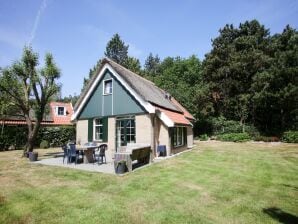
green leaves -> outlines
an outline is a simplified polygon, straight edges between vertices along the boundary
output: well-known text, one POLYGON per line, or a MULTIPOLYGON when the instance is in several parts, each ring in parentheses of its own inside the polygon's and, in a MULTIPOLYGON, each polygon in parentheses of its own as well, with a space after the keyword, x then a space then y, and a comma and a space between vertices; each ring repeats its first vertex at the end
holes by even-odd
MULTIPOLYGON (((0 77, 0 93, 8 96, 13 106, 17 108, 17 112, 23 114, 26 119, 29 134, 28 141, 28 145, 29 150, 32 150, 36 136, 37 135, 40 123, 42 121, 46 106, 49 102, 52 96, 53 96, 58 92, 60 87, 55 81, 60 77, 60 71, 56 65, 51 54, 47 54, 45 57, 45 66, 41 70, 37 70, 38 60, 38 55, 33 51, 31 47, 25 47, 23 53, 21 60, 16 62, 10 67, 3 70, 0 77), (31 116, 34 111, 35 117, 31 116), (35 123, 33 126, 33 119, 35 123)), ((5 103, 9 106, 8 102, 5 103)))
POLYGON ((108 57, 114 61, 119 64, 124 65, 127 60, 128 56, 128 51, 129 45, 125 45, 125 44, 121 39, 118 33, 117 32, 107 44, 105 53, 104 53, 106 57, 108 57))
POLYGON ((238 119, 241 123, 246 121, 254 123, 262 131, 266 133, 277 134, 288 128, 293 123, 297 123, 297 119, 298 115, 293 116, 293 111, 297 111, 297 107, 295 103, 298 99, 297 95, 298 53, 298 40, 297 31, 287 26, 282 34, 277 34, 273 36, 269 36, 269 30, 255 20, 251 20, 241 24, 236 28, 232 25, 227 25, 221 30, 219 36, 213 40, 213 48, 206 58, 203 62, 203 74, 204 82, 208 83, 212 97, 216 115, 222 115, 229 119, 238 119))

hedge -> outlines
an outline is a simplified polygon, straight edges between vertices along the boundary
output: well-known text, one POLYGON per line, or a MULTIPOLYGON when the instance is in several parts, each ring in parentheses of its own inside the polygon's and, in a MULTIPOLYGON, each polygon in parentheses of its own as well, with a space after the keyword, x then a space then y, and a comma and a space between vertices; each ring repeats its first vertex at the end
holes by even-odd
POLYGON ((39 133, 37 143, 39 143, 38 146, 42 140, 46 140, 49 144, 50 147, 54 147, 61 146, 69 141, 69 140, 74 141, 75 141, 75 135, 76 135, 74 126, 63 126, 59 127, 46 127, 41 129, 39 133))
POLYGON ((225 134, 219 135, 218 134, 217 139, 223 141, 242 142, 245 142, 251 140, 251 138, 248 133, 228 133, 230 134, 225 134))
POLYGON ((298 131, 287 131, 286 133, 285 131, 282 137, 282 141, 284 142, 291 143, 298 143, 298 131))
MULTIPOLYGON (((75 137, 76 133, 75 126, 60 126, 56 127, 44 127, 40 128, 37 138, 34 145, 38 148, 43 140, 48 142, 50 147, 55 147, 60 146, 64 144, 70 140, 75 141, 75 137)), ((15 149, 20 149, 25 146, 27 139, 27 127, 23 126, 4 126, 0 133, 0 150, 15 149)))
POLYGON ((238 133, 242 133, 244 128, 244 131, 253 137, 257 136, 261 135, 260 134, 256 128, 253 125, 245 124, 244 127, 241 125, 239 121, 231 120, 227 120, 223 117, 212 118, 210 125, 212 126, 213 132, 214 135, 231 134, 238 133))
POLYGON ((208 139, 208 138, 207 134, 203 134, 199 136, 199 140, 202 141, 207 141, 208 139))

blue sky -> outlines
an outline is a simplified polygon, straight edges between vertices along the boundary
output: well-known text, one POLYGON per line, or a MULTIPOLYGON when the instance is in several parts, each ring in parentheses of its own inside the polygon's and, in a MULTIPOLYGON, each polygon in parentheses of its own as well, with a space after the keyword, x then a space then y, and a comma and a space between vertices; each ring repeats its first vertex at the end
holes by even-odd
POLYGON ((265 0, 233 1, 227 0, 221 1, 179 0, 133 1, 120 1, 84 0, 80 1, 66 0, 0 0, 0 67, 8 66, 14 61, 20 58, 25 44, 31 43, 34 50, 39 53, 41 60, 46 52, 51 52, 61 70, 62 95, 79 94, 82 87, 83 79, 99 58, 103 57, 106 44, 115 33, 119 33, 121 37, 129 46, 129 54, 140 59, 142 64, 150 52, 157 54, 162 58, 169 56, 178 56, 187 57, 195 53, 202 61, 211 48, 211 40, 218 36, 218 30, 228 23, 236 25, 247 20, 257 19, 269 29, 272 34, 282 32, 283 28, 288 24, 297 29, 298 25, 298 0, 265 0))

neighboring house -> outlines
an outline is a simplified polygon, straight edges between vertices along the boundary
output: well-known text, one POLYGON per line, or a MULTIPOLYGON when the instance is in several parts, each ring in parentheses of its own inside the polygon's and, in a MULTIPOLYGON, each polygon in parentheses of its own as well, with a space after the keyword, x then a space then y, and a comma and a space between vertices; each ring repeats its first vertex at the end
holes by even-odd
POLYGON ((124 147, 129 143, 144 143, 150 145, 154 156, 157 156, 157 145, 165 145, 167 150, 167 155, 173 154, 189 148, 193 146, 193 132, 192 123, 195 119, 187 110, 165 91, 159 88, 153 83, 136 74, 107 58, 104 58, 97 74, 91 79, 74 108, 74 113, 71 119, 76 122, 77 132, 77 143, 82 144, 92 141, 100 143, 107 143, 109 148, 108 152, 112 154, 118 151, 120 147, 124 147))
MULTIPOLYGON (((73 108, 71 103, 55 102, 50 102, 50 108, 48 112, 44 117, 43 121, 41 123, 42 126, 56 126, 73 125, 73 123, 71 123, 71 117, 73 114, 73 108)), ((10 115, 3 117, 0 121, 0 125, 20 125, 18 126, 26 125, 26 122, 24 117, 20 115, 10 115)), ((33 119, 34 115, 33 110, 30 114, 30 115, 33 119)))

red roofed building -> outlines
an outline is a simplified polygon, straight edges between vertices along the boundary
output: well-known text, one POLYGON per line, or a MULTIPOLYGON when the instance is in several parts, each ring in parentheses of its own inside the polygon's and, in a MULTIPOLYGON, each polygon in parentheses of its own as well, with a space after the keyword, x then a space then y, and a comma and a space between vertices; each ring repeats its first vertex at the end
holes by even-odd
MULTIPOLYGON (((43 120, 40 125, 47 126, 58 126, 73 125, 71 122, 71 117, 73 114, 73 108, 71 103, 57 102, 51 102, 50 105, 50 109, 49 113, 45 115, 43 120)), ((24 118, 21 114, 17 114, 13 115, 5 116, 5 118, 0 120, 0 125, 26 125, 26 122, 24 118)), ((31 116, 33 119, 34 115, 32 111, 31 116)))
POLYGON ((53 125, 72 125, 71 121, 71 117, 73 114, 73 108, 71 103, 55 102, 51 102, 50 105, 51 112, 51 116, 53 120, 53 125))

